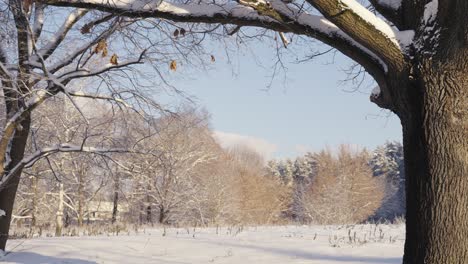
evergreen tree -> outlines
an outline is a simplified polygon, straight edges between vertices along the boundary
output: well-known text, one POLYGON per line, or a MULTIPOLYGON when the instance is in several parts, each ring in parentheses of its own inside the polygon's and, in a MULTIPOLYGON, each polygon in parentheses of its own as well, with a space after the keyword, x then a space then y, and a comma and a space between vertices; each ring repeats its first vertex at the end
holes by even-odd
POLYGON ((294 162, 294 171, 293 178, 294 182, 293 187, 293 196, 291 209, 292 213, 292 217, 296 220, 301 222, 304 221, 304 197, 309 189, 317 170, 317 165, 315 157, 312 153, 307 153, 306 155, 297 158, 294 162))
POLYGON ((267 162, 267 164, 266 169, 269 175, 270 175, 277 179, 281 179, 280 164, 277 159, 274 159, 267 162))
POLYGON ((381 177, 385 188, 385 196, 381 206, 372 219, 378 220, 379 219, 393 220, 397 217, 405 215, 405 206, 406 202, 405 187, 404 161, 402 145, 398 142, 388 142, 381 146, 377 147, 370 162, 370 165, 373 171, 375 177, 381 177))
POLYGON ((280 165, 280 173, 281 179, 284 183, 285 184, 289 186, 293 184, 294 172, 294 163, 291 159, 287 159, 287 160, 281 162, 280 165))

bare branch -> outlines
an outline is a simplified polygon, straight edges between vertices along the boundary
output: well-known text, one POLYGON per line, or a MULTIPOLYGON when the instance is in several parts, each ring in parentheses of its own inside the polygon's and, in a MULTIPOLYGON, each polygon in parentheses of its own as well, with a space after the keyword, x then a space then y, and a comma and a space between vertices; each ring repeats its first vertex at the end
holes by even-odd
POLYGON ((118 153, 129 153, 133 152, 126 149, 116 148, 101 148, 82 146, 72 145, 64 143, 66 144, 59 144, 51 147, 43 148, 35 152, 29 156, 25 158, 9 171, 9 173, 3 177, 0 181, 0 189, 4 188, 8 183, 8 181, 24 168, 28 168, 32 166, 39 160, 42 158, 47 157, 53 154, 61 152, 69 152, 67 153, 75 152, 90 153, 95 154, 118 153))
MULTIPOLYGON (((66 36, 68 32, 88 11, 84 9, 78 9, 70 13, 61 27, 49 41, 43 48, 39 49, 38 54, 43 57, 45 61, 55 50, 62 42, 66 36)), ((38 60, 33 55, 32 60, 38 60)))
MULTIPOLYGON (((391 65, 401 65, 402 53, 395 39, 391 39, 354 12, 344 12, 346 19, 336 18, 330 21, 320 16, 310 14, 299 8, 285 4, 278 0, 269 1, 274 14, 260 12, 250 7, 231 2, 222 5, 202 3, 196 4, 177 4, 164 1, 146 1, 143 5, 139 1, 79 0, 49 0, 45 2, 50 5, 94 9, 122 16, 144 18, 150 17, 166 19, 178 22, 194 22, 216 24, 233 24, 239 26, 251 26, 265 28, 280 32, 300 34, 317 39, 333 47, 365 67, 368 72, 379 82, 383 81, 387 66, 385 61, 389 61, 391 65), (345 29, 352 27, 358 22, 368 31, 364 32, 365 37, 360 37, 356 30, 344 32, 331 21, 337 21, 346 26, 345 29), (390 47, 390 52, 382 52, 383 46, 390 47), (372 34, 376 34, 379 44, 375 44, 372 34), (356 41, 351 37, 357 37, 356 41), (366 48, 368 43, 370 48, 366 48), (348 34, 353 32, 357 34, 348 34)), ((333 0, 336 4, 334 9, 338 9, 337 0, 333 0)), ((380 20, 384 24, 389 28, 386 23, 380 20)))
POLYGON ((143 61, 146 50, 145 50, 143 51, 142 51, 138 59, 132 60, 117 64, 109 63, 105 65, 99 69, 91 71, 87 69, 83 68, 80 68, 71 72, 69 72, 62 74, 59 78, 61 82, 67 82, 74 79, 79 78, 90 77, 97 76, 103 73, 108 72, 112 70, 124 68, 132 65, 139 64, 143 63, 143 61))

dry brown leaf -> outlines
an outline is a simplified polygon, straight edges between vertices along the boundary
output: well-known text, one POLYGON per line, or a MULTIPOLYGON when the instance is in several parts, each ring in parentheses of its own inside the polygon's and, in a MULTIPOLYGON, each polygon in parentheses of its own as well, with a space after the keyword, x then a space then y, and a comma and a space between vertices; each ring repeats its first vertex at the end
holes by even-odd
POLYGON ((102 57, 106 57, 108 55, 108 51, 107 47, 105 47, 102 52, 102 57))
POLYGON ((115 54, 113 54, 110 59, 110 63, 114 65, 118 65, 118 56, 115 54))
POLYGON ((177 67, 177 64, 175 60, 172 60, 170 63, 170 70, 175 71, 176 71, 177 67))
POLYGON ((105 49, 107 49, 107 44, 105 40, 103 39, 99 41, 94 50, 95 53, 99 53, 105 49))
POLYGON ((176 39, 179 35, 179 31, 180 30, 176 29, 173 34, 173 35, 176 39))
POLYGON ((213 64, 216 60, 214 56, 215 55, 211 55, 211 62, 213 62, 213 64))
POLYGON ((186 30, 183 28, 180 29, 180 34, 183 36, 185 36, 186 30))

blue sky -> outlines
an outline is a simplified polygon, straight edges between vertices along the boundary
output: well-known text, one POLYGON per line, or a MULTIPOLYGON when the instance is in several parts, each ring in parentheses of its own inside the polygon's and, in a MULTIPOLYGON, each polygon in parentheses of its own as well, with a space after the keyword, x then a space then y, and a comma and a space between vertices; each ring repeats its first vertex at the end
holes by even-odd
MULTIPOLYGON (((212 125, 224 145, 244 142, 270 158, 294 157, 306 151, 316 151, 327 146, 334 147, 343 143, 372 148, 389 140, 401 140, 401 127, 398 118, 394 115, 382 110, 368 100, 373 85, 368 81, 357 91, 352 91, 356 86, 349 82, 341 83, 348 76, 342 71, 351 65, 351 61, 341 55, 328 54, 315 59, 311 62, 298 64, 294 63, 286 63, 288 70, 285 83, 283 77, 279 77, 271 88, 265 89, 270 80, 273 48, 260 44, 252 49, 256 59, 249 53, 235 53, 234 65, 228 64, 226 56, 220 49, 212 51, 216 58, 213 68, 205 73, 198 73, 192 76, 174 81, 174 85, 195 96, 198 103, 206 108, 212 114, 212 125), (257 59, 261 60, 262 67, 258 65, 257 59)), ((294 56, 285 56, 286 60, 294 61, 294 56)))

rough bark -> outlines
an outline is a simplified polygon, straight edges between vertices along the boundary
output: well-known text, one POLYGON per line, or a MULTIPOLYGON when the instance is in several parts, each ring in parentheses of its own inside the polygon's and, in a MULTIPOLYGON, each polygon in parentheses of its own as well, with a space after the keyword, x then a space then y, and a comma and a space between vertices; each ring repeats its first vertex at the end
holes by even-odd
MULTIPOLYGON (((13 0, 9 2, 15 21, 17 33, 18 61, 19 70, 17 78, 17 90, 13 89, 4 83, 2 85, 4 90, 5 102, 7 117, 13 116, 20 107, 24 107, 24 103, 19 94, 25 94, 29 91, 28 88, 29 83, 28 78, 30 72, 26 63, 28 60, 28 47, 27 20, 20 10, 22 10, 22 2, 18 0, 13 0)), ((5 162, 9 151, 2 146, 0 158, 0 168, 2 176, 7 175, 23 159, 31 125, 31 115, 27 110, 19 123, 15 122, 10 131, 11 134, 4 132, 1 141, 6 142, 10 145, 9 156, 11 160, 6 166, 5 162)), ((0 218, 0 249, 4 250, 6 245, 16 194, 22 171, 22 168, 15 172, 5 188, 0 189, 0 208, 6 212, 6 216, 0 218)))
MULTIPOLYGON (((9 181, 7 186, 0 190, 0 208, 6 212, 6 216, 0 218, 0 249, 4 251, 7 242, 9 229, 12 216, 14 201, 15 199, 19 181, 20 179, 21 171, 18 171, 14 177, 9 181)), ((11 151, 10 155, 11 161, 6 171, 10 168, 14 167, 17 164, 23 159, 25 149, 28 138, 30 128, 31 120, 29 114, 21 123, 22 129, 20 130, 17 129, 11 143, 11 151)))
POLYGON ((468 263, 468 196, 466 192, 468 188, 468 68, 466 52, 462 50, 456 59, 434 62, 432 57, 417 67, 419 77, 413 87, 407 87, 416 90, 408 100, 411 104, 412 109, 401 116, 403 129, 406 175, 407 208, 405 253, 403 263, 408 264, 424 263, 431 264, 441 264, 468 263))

